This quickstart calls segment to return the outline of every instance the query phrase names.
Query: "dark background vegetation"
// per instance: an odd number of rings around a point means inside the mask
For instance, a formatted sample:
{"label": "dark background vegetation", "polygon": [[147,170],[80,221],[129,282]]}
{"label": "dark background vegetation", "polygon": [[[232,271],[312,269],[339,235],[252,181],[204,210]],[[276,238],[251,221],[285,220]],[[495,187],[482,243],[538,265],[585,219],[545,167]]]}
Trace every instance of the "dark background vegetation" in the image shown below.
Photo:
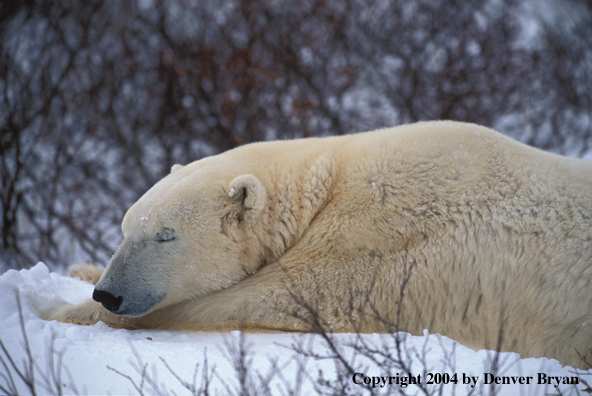
{"label": "dark background vegetation", "polygon": [[0,3],[0,178],[1,222],[0,269],[29,267],[41,259],[55,270],[84,259],[105,265],[121,239],[118,227],[127,208],[177,163],[184,164],[252,141],[344,134],[424,120],[447,119],[473,122],[492,127],[531,145],[565,155],[592,159],[592,2],[584,0],[487,0],[376,0],[84,0],[6,0]]}

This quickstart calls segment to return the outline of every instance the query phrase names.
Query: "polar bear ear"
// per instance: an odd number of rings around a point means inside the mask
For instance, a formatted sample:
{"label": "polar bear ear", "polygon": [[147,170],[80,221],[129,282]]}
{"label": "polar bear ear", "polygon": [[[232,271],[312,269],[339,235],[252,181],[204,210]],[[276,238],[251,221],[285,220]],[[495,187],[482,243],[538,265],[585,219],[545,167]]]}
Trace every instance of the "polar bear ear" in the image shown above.
{"label": "polar bear ear", "polygon": [[171,168],[171,172],[169,173],[174,173],[176,171],[184,167],[183,166],[183,165],[178,164],[174,164]]}
{"label": "polar bear ear", "polygon": [[228,195],[235,203],[239,205],[240,209],[238,209],[240,218],[246,220],[251,220],[257,217],[264,207],[266,200],[266,190],[262,183],[255,176],[248,174],[247,174],[236,177],[230,184],[230,191]]}

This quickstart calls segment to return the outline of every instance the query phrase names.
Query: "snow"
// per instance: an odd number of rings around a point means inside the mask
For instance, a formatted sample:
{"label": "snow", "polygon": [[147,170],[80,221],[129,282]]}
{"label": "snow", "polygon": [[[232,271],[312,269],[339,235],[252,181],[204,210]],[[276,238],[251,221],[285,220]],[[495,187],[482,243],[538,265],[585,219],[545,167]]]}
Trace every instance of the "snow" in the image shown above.
{"label": "snow", "polygon": [[[375,383],[378,394],[425,394],[415,385],[403,387],[395,383],[409,374],[394,369],[384,362],[374,362],[354,352],[347,344],[364,342],[382,351],[392,350],[394,337],[390,335],[365,334],[358,339],[355,334],[339,334],[331,337],[357,374],[353,379],[350,372],[340,376],[339,364],[333,359],[318,359],[297,353],[297,348],[319,356],[332,356],[331,350],[320,335],[275,333],[192,333],[148,330],[130,331],[110,328],[103,323],[87,326],[45,321],[39,318],[39,312],[66,301],[73,304],[82,302],[92,294],[93,286],[79,280],[51,273],[45,264],[40,263],[29,270],[10,270],[0,276],[0,337],[7,353],[0,352],[0,387],[0,393],[10,392],[8,369],[18,388],[17,394],[32,393],[18,377],[8,361],[9,355],[20,370],[24,370],[27,355],[19,318],[18,298],[22,307],[22,317],[34,364],[34,377],[38,394],[57,394],[56,383],[64,394],[200,394],[207,385],[209,394],[241,394],[243,384],[254,394],[264,394],[267,386],[271,395],[298,394],[317,394],[323,386],[318,378],[325,378],[333,386],[344,386],[342,392],[349,394],[370,394],[368,386],[352,381]],[[421,381],[429,393],[449,395],[478,394],[529,395],[585,393],[586,386],[580,381],[580,385],[537,384],[539,372],[548,376],[571,377],[583,372],[581,378],[589,382],[592,373],[561,366],[555,359],[520,359],[516,353],[499,353],[497,376],[534,377],[530,384],[501,384],[492,388],[484,383],[485,373],[492,373],[496,353],[484,350],[476,352],[446,337],[425,332],[423,336],[397,335],[404,337],[402,357],[410,363],[412,376],[421,375]],[[458,384],[425,385],[427,373],[439,375],[431,378],[457,378]],[[241,348],[247,351],[242,360],[248,369],[244,382],[240,380]],[[462,382],[478,376],[475,388]]]}

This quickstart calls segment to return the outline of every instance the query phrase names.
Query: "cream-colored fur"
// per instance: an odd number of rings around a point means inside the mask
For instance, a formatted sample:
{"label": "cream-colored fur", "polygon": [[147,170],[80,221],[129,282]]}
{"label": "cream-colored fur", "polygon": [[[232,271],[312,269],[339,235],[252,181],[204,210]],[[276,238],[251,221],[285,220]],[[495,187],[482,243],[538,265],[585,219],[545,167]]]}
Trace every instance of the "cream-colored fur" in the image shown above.
{"label": "cream-colored fur", "polygon": [[98,282],[101,276],[102,276],[103,270],[91,264],[81,264],[79,265],[75,265],[70,268],[70,277],[76,277],[82,280],[90,283],[94,285]]}
{"label": "cream-colored fur", "polygon": [[426,328],[476,348],[496,348],[502,324],[502,350],[512,350],[526,357],[549,357],[574,366],[583,366],[575,350],[585,353],[592,344],[592,163],[550,154],[525,146],[481,126],[455,122],[428,122],[348,136],[251,144],[183,166],[177,166],[130,208],[122,223],[124,239],[96,287],[122,297],[122,316],[112,314],[92,300],[76,306],[58,307],[44,314],[45,318],[91,324],[100,320],[115,327],[197,330],[225,329],[239,326],[254,329],[310,331],[311,311],[301,304],[305,302],[332,331],[386,332],[397,329],[419,334]]}

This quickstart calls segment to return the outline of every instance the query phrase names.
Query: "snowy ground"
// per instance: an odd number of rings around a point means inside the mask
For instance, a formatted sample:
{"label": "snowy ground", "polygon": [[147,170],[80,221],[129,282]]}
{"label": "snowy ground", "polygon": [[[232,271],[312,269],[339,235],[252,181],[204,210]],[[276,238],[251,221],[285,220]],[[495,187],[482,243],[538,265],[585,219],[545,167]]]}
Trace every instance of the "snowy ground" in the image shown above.
{"label": "snowy ground", "polygon": [[[494,367],[496,353],[484,350],[476,352],[440,335],[407,336],[402,344],[402,356],[409,364],[413,377],[420,375],[421,385],[402,387],[395,382],[408,374],[393,366],[393,360],[373,362],[356,353],[345,345],[364,342],[395,357],[393,337],[386,335],[364,335],[360,340],[353,334],[334,335],[332,340],[343,354],[346,363],[359,373],[355,377],[334,359],[319,360],[294,351],[299,348],[311,354],[335,356],[321,336],[302,334],[244,334],[237,331],[226,334],[115,330],[101,323],[94,326],[81,326],[40,320],[37,313],[63,300],[73,303],[81,302],[91,295],[93,286],[78,280],[50,273],[42,262],[30,270],[8,271],[0,276],[0,337],[6,350],[0,353],[0,393],[32,394],[31,390],[17,375],[9,357],[23,373],[26,369],[28,360],[19,318],[17,294],[21,300],[23,320],[33,362],[33,373],[36,394],[199,394],[306,395],[327,392],[334,394],[431,394],[459,395],[471,394],[530,395],[563,394],[589,394],[582,380],[592,383],[592,374],[561,366],[557,361],[545,359],[520,359],[516,353],[499,354],[497,371]],[[537,384],[540,372],[553,377],[574,377],[581,373],[578,385]],[[532,377],[529,384],[486,384],[486,372],[513,379]],[[363,384],[365,376],[367,382],[387,380],[383,388]],[[470,377],[478,377],[475,384],[462,384]],[[427,384],[430,379],[441,384]],[[11,389],[11,382],[15,383],[18,389]]]}

